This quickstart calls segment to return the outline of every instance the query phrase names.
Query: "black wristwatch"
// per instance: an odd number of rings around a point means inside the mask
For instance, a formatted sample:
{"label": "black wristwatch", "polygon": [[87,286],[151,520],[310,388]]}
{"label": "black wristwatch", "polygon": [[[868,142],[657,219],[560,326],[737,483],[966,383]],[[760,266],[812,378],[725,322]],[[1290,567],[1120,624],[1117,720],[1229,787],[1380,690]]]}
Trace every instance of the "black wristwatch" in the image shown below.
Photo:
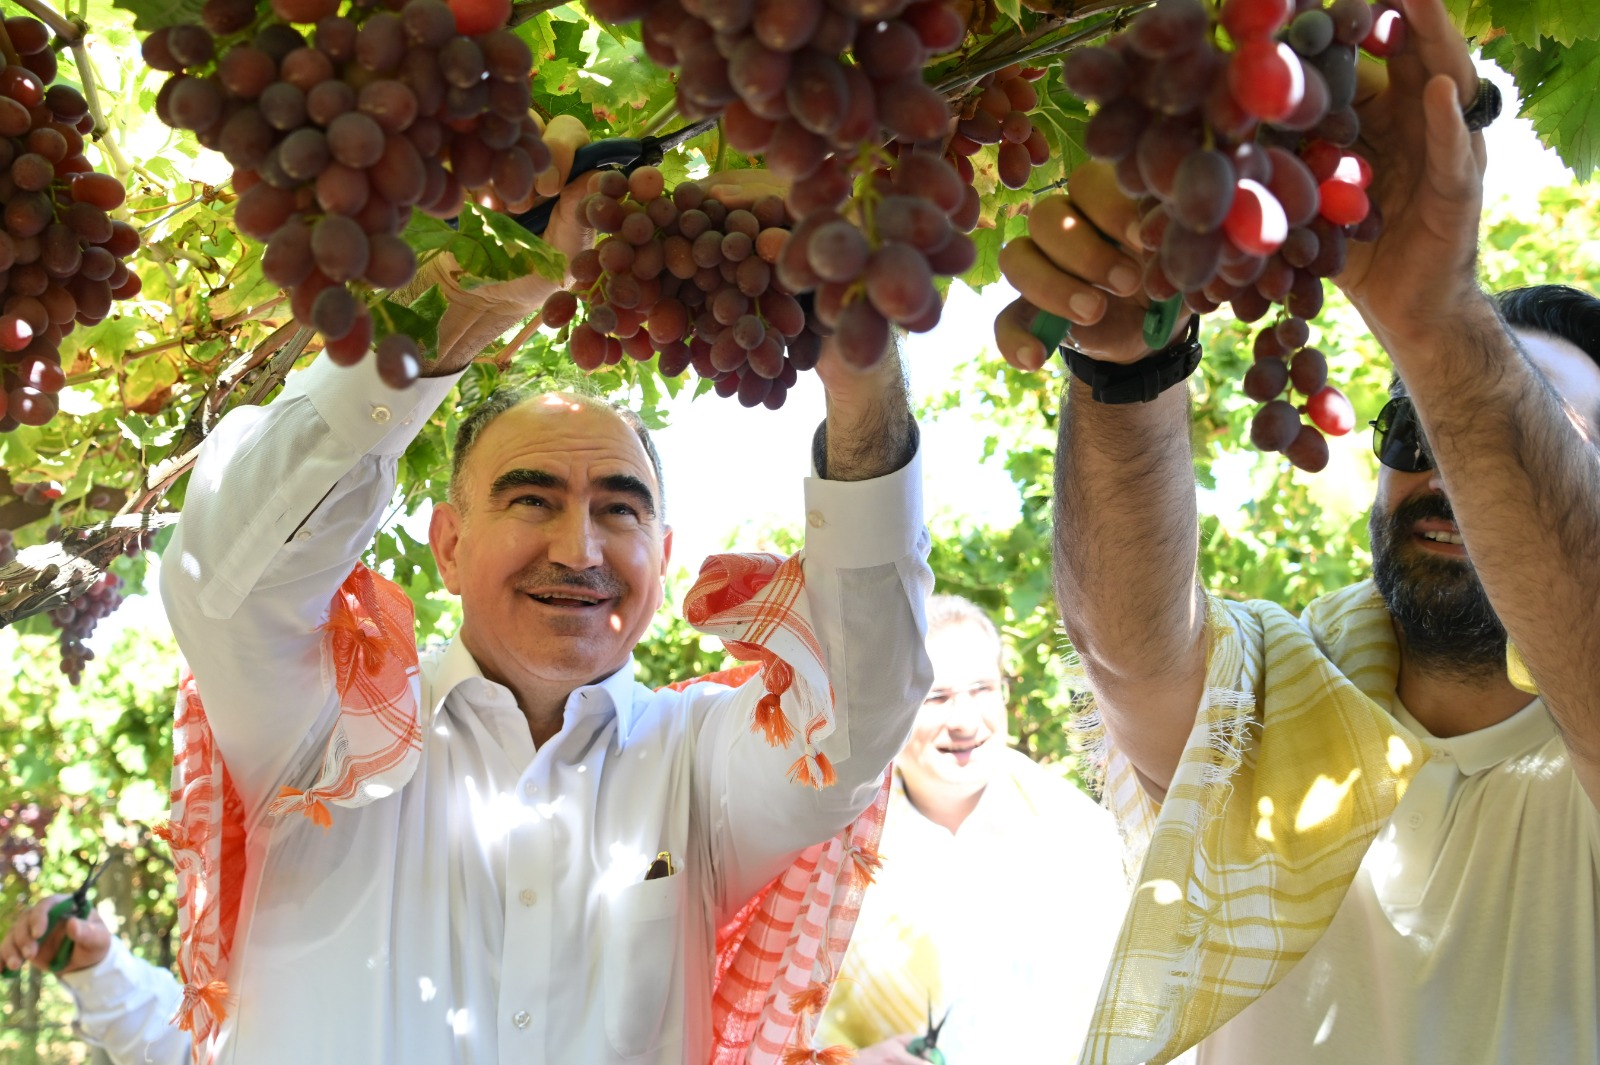
{"label": "black wristwatch", "polygon": [[1199,365],[1203,351],[1198,339],[1200,315],[1191,315],[1189,326],[1184,336],[1166,348],[1131,364],[1114,363],[1095,359],[1063,344],[1059,350],[1071,372],[1090,386],[1094,401],[1109,404],[1125,404],[1152,401],[1161,393],[1189,377]]}

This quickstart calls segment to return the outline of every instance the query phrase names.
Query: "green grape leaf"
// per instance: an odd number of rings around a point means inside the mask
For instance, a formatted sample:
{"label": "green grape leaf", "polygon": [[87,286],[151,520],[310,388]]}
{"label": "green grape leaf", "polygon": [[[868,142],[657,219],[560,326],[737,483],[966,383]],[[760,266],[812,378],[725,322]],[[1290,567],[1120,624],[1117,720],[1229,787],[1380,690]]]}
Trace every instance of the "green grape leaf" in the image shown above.
{"label": "green grape leaf", "polygon": [[468,202],[458,218],[458,236],[447,247],[466,273],[459,281],[465,290],[493,282],[512,280],[534,275],[559,283],[564,278],[566,257],[509,217]]}
{"label": "green grape leaf", "polygon": [[1600,38],[1600,8],[1590,0],[1486,0],[1479,0],[1473,7],[1486,6],[1493,12],[1488,24],[1505,31],[1516,43],[1536,46],[1543,37],[1569,46],[1581,40]]}
{"label": "green grape leaf", "polygon": [[161,27],[184,23],[199,23],[203,0],[112,0],[112,6],[134,15],[134,28],[147,33]]}
{"label": "green grape leaf", "polygon": [[1485,46],[1483,53],[1513,75],[1523,105],[1518,115],[1530,120],[1541,140],[1555,151],[1577,176],[1586,179],[1600,170],[1600,96],[1594,89],[1600,82],[1600,40],[1583,40],[1565,48],[1546,38],[1537,49],[1514,43],[1504,36]]}
{"label": "green grape leaf", "polygon": [[436,352],[438,345],[438,325],[446,309],[446,301],[438,285],[434,285],[408,307],[391,298],[382,300],[372,308],[375,340],[398,332],[416,340],[424,358],[428,358]]}

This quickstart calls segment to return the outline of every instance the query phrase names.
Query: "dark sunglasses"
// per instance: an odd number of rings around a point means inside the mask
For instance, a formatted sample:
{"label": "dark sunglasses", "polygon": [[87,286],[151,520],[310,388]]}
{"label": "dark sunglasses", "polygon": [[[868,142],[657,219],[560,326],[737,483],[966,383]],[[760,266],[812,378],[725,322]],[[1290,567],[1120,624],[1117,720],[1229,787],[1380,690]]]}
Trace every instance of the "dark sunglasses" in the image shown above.
{"label": "dark sunglasses", "polygon": [[1434,468],[1434,460],[1411,400],[1406,397],[1397,397],[1389,401],[1380,411],[1377,418],[1369,423],[1374,428],[1373,447],[1374,453],[1382,465],[1398,471],[1412,473],[1424,472]]}

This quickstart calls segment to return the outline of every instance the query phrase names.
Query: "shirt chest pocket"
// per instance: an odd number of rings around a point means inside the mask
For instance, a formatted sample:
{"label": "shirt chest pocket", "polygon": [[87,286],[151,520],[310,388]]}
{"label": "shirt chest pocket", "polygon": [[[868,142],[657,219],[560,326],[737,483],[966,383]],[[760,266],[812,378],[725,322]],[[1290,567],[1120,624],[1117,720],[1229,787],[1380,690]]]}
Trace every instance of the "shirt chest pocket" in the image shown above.
{"label": "shirt chest pocket", "polygon": [[[684,887],[688,877],[680,873],[630,885],[608,900],[604,962],[605,1027],[613,1048],[623,1059],[674,1062],[682,1060],[683,1011]],[[670,1053],[652,1054],[670,1048]]]}

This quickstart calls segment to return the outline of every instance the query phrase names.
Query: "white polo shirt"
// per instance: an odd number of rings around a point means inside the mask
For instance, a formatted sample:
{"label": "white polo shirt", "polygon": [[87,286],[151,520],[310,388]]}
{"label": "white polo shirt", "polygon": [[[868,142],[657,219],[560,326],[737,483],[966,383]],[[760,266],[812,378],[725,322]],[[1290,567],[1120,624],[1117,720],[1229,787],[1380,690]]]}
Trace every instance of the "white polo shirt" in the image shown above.
{"label": "white polo shirt", "polygon": [[1395,714],[1432,752],[1373,846],[1327,932],[1283,981],[1200,1044],[1200,1065],[1544,1065],[1600,1062],[1600,814],[1580,786],[1549,711],[1537,700],[1499,724],[1457,738],[1433,738],[1402,708]]}

